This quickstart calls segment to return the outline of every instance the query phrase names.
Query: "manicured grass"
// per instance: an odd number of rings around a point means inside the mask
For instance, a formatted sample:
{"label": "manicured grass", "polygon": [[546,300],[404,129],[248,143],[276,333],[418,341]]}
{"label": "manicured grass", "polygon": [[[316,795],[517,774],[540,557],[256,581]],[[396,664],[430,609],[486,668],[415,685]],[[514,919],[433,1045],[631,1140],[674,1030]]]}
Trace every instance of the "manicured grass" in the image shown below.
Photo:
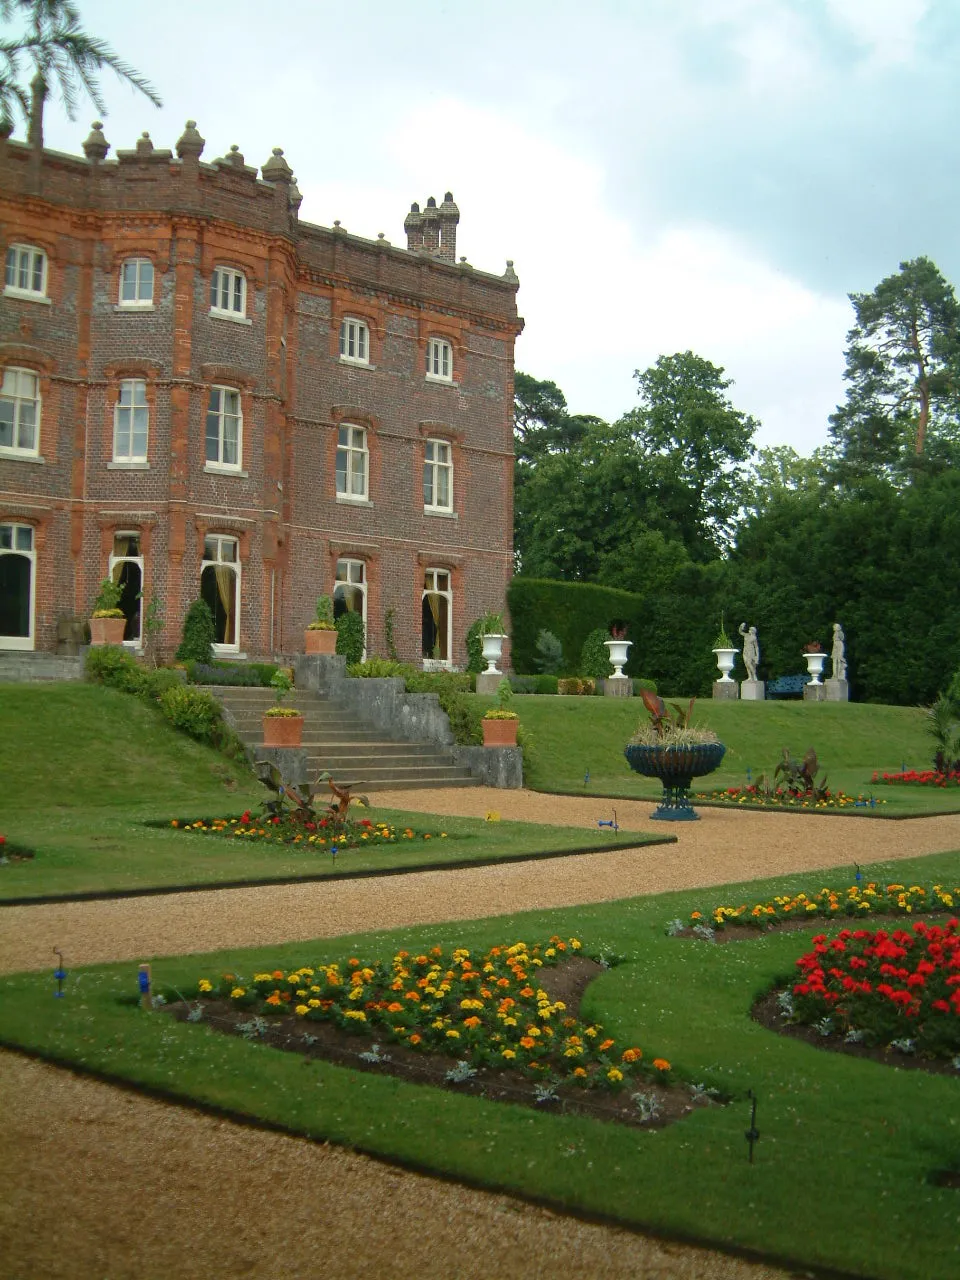
{"label": "manicured grass", "polygon": [[[16,975],[0,980],[0,1041],[179,1098],[257,1118],[269,1124],[496,1188],[544,1198],[556,1205],[707,1243],[746,1248],[805,1267],[824,1266],[879,1280],[944,1280],[960,1271],[959,1192],[931,1184],[935,1170],[960,1169],[960,1123],[956,1109],[957,1078],[894,1069],[820,1050],[763,1029],[748,1016],[754,997],[789,975],[808,942],[809,932],[773,934],[722,946],[665,936],[666,921],[685,916],[704,896],[701,890],[620,902],[250,950],[152,960],[156,988],[183,988],[203,974],[316,964],[355,955],[387,961],[400,947],[416,952],[437,943],[478,949],[505,942],[576,935],[588,952],[616,951],[626,960],[594,981],[586,993],[582,1014],[619,1041],[667,1058],[682,1078],[714,1086],[733,1099],[729,1106],[699,1110],[671,1128],[647,1133],[581,1117],[547,1114],[316,1062],[141,1010],[136,1005],[136,964],[100,966],[69,974],[65,999],[54,999],[51,975]],[[847,885],[849,870],[716,888],[718,902]],[[957,853],[869,867],[870,876],[928,883],[957,876]],[[758,1097],[757,1125],[761,1135],[753,1165],[747,1161],[748,1088]]]}
{"label": "manicured grass", "polygon": [[[695,704],[694,721],[713,729],[728,748],[720,769],[697,784],[703,790],[746,783],[748,768],[754,781],[764,772],[771,778],[785,746],[798,761],[812,745],[833,789],[885,799],[884,813],[899,814],[960,811],[960,788],[948,789],[871,785],[872,772],[929,765],[933,754],[920,709],[862,704],[804,703],[800,701],[727,702],[704,699]],[[646,714],[639,698],[515,696],[513,705],[533,739],[532,759],[524,781],[534,789],[634,798],[656,798],[660,784],[631,772],[622,749]],[[476,697],[476,704],[486,709],[494,700]]]}
{"label": "manicured grass", "polygon": [[[252,880],[264,881],[508,859],[541,853],[644,844],[645,837],[636,833],[616,835],[593,827],[579,830],[513,822],[488,823],[470,818],[417,819],[417,831],[447,832],[448,840],[412,841],[376,849],[341,852],[335,863],[328,853],[287,846],[273,847],[143,825],[145,821],[237,815],[249,806],[257,806],[267,794],[247,768],[179,734],[135,698],[93,685],[0,686],[0,775],[5,785],[0,802],[0,834],[35,851],[34,859],[0,866],[0,901]],[[363,814],[405,828],[410,815],[373,807]]]}

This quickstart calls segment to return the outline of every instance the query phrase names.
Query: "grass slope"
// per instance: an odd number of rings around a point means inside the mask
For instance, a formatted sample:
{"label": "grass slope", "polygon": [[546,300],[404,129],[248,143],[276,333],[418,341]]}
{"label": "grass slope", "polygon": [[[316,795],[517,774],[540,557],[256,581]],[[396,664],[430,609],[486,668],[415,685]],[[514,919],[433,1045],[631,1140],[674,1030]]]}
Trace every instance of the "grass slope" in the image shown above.
{"label": "grass slope", "polygon": [[[855,794],[872,792],[887,801],[885,810],[890,813],[960,810],[960,791],[870,785],[873,770],[898,771],[904,762],[909,767],[928,767],[933,757],[920,709],[865,704],[805,703],[798,701],[734,702],[703,700],[696,703],[694,721],[714,730],[727,749],[721,768],[703,781],[705,788],[745,784],[748,768],[754,780],[765,771],[771,778],[785,746],[799,760],[812,745],[831,786]],[[659,785],[630,771],[622,749],[646,715],[639,699],[520,695],[512,702],[535,744],[525,782],[536,790],[581,792],[624,797],[653,797],[659,793]],[[492,699],[476,697],[477,706],[492,706]]]}
{"label": "grass slope", "polygon": [[[176,989],[225,968],[238,973],[360,956],[387,959],[401,946],[415,952],[438,942],[478,949],[497,943],[576,933],[588,952],[617,951],[626,960],[593,982],[582,1011],[620,1041],[668,1058],[681,1077],[715,1086],[734,1100],[729,1106],[700,1110],[664,1131],[639,1132],[589,1119],[531,1111],[298,1058],[258,1044],[220,1036],[203,1025],[180,1024],[137,1008],[135,964],[89,968],[70,975],[66,999],[54,1000],[49,975],[16,975],[0,980],[0,1041],[168,1094],[484,1185],[544,1198],[560,1206],[711,1244],[751,1249],[801,1267],[830,1267],[877,1280],[946,1280],[960,1272],[957,1191],[932,1185],[935,1170],[960,1168],[960,1131],[954,1078],[901,1071],[819,1050],[763,1029],[748,1016],[754,997],[789,975],[810,934],[774,934],[722,947],[664,936],[664,924],[704,901],[703,890],[597,905],[262,949],[153,960],[155,985]],[[717,902],[848,883],[846,870],[716,889]],[[896,876],[925,882],[957,876],[957,854],[943,854],[896,865]],[[757,1094],[760,1138],[754,1165],[747,1162],[748,1088]]]}
{"label": "grass slope", "polygon": [[[417,819],[418,830],[447,831],[448,840],[406,842],[370,851],[344,851],[334,864],[328,855],[305,849],[266,846],[143,826],[146,820],[227,816],[258,805],[266,794],[247,768],[177,733],[146,705],[129,696],[96,685],[64,684],[44,686],[0,685],[0,834],[36,851],[35,859],[0,866],[0,902],[46,896],[124,891],[247,880],[262,881],[506,859],[544,852],[643,844],[644,836],[506,822],[491,824],[469,818]],[[404,827],[409,815],[373,807],[364,814]]]}

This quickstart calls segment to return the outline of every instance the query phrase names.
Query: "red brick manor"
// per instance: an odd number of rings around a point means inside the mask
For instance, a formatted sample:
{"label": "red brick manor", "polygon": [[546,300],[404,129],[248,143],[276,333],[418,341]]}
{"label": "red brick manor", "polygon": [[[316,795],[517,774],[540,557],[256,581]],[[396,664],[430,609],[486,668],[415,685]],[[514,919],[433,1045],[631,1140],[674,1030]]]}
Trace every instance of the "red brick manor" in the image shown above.
{"label": "red brick manor", "polygon": [[300,192],[279,148],[258,173],[236,149],[210,163],[200,161],[205,142],[190,121],[173,152],[156,148],[146,134],[111,161],[100,124],[95,124],[79,158],[0,138],[0,237],[6,265],[0,319],[0,649],[55,650],[91,611],[100,579],[110,576],[122,586],[127,645],[142,647],[144,606],[156,596],[165,616],[161,648],[168,657],[178,641],[188,603],[202,595],[214,610],[220,654],[254,656],[298,652],[318,594],[334,594],[337,608],[363,611],[369,652],[386,653],[389,627],[401,660],[462,666],[465,630],[479,614],[502,606],[512,568],[513,352],[520,329],[512,264],[502,277],[480,272],[454,254],[459,213],[450,193],[405,217],[406,248],[299,221]]}

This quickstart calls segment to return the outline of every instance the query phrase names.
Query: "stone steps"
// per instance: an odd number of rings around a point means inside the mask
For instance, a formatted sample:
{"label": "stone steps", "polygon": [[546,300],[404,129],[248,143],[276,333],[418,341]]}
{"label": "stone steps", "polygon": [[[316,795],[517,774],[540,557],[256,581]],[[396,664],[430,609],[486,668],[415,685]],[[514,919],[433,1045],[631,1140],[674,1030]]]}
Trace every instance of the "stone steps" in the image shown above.
{"label": "stone steps", "polygon": [[[297,708],[304,716],[302,747],[307,759],[307,777],[314,783],[322,772],[329,772],[336,782],[364,791],[480,785],[478,779],[439,747],[427,742],[411,742],[386,737],[383,731],[363,722],[354,712],[318,693],[298,688],[285,698],[286,704]],[[262,715],[266,709],[276,704],[276,693],[271,689],[211,685],[208,690],[221,702],[234,729],[248,748],[255,749],[262,744]]]}
{"label": "stone steps", "polygon": [[0,650],[0,683],[15,683],[57,681],[78,681],[83,679],[82,659],[77,656],[64,656],[36,651]]}

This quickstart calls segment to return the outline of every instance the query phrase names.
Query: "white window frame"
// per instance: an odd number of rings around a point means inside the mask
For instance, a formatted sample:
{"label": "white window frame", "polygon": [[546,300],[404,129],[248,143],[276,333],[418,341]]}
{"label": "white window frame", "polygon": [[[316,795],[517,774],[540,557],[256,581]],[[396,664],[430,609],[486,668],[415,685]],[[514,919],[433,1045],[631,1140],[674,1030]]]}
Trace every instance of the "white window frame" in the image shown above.
{"label": "white window frame", "polygon": [[352,316],[342,318],[339,334],[339,348],[340,360],[347,363],[359,365],[370,365],[370,340],[369,327],[366,321]]}
{"label": "white window frame", "polygon": [[[216,642],[212,645],[215,654],[239,654],[241,595],[241,567],[239,539],[235,536],[216,533],[206,533],[204,540],[200,574],[202,583],[203,571],[209,567],[225,566],[235,574],[235,592],[234,637],[232,641]],[[234,550],[234,559],[224,559],[222,553],[225,545],[231,545]],[[212,542],[216,543],[216,559],[209,559],[207,553],[208,545]]]}
{"label": "white window frame", "polygon": [[[335,468],[336,498],[338,502],[369,502],[369,451],[366,428],[351,423],[343,423],[338,428],[338,439]],[[355,487],[357,471],[355,463],[359,457],[362,482],[360,489]]]}
{"label": "white window frame", "polygon": [[144,578],[144,558],[142,552],[142,533],[138,530],[118,531],[114,532],[114,549],[119,538],[136,538],[140,549],[138,554],[134,556],[129,554],[117,555],[115,550],[111,552],[108,562],[108,574],[112,582],[118,583],[123,564],[131,563],[139,567],[140,576],[141,606],[138,617],[139,630],[137,635],[121,642],[129,647],[142,649],[144,594],[143,596]]}
{"label": "white window frame", "polygon": [[[243,272],[234,268],[221,266],[214,269],[211,276],[210,293],[210,315],[235,319],[246,319],[246,304],[247,282]],[[222,304],[226,292],[227,306]]]}
{"label": "white window frame", "polygon": [[[453,513],[453,464],[452,447],[449,441],[439,438],[428,438],[425,442],[424,469],[424,511],[430,513],[440,512],[449,514]],[[445,475],[447,490],[447,502],[440,501],[440,479]]]}
{"label": "white window frame", "polygon": [[[449,569],[428,566],[424,571],[424,586],[421,597],[421,609],[428,595],[437,595],[445,601],[447,614],[447,651],[438,658],[429,658],[423,655],[423,670],[446,670],[452,668],[453,641],[453,602],[452,575]],[[446,586],[440,587],[441,578],[445,580]]]}
{"label": "white window frame", "polygon": [[[5,261],[5,280],[4,295],[33,300],[50,301],[47,297],[48,271],[48,261],[46,252],[37,246],[20,243],[14,243],[7,246]],[[18,283],[23,277],[25,258],[27,286]],[[39,289],[35,285],[38,265],[40,272]]]}
{"label": "white window frame", "polygon": [[[40,389],[40,375],[33,369],[15,366],[4,366],[0,372],[0,401],[11,402],[13,406],[12,439],[9,445],[0,442],[0,456],[10,457],[35,458],[39,457],[39,446],[41,422],[42,400]],[[21,405],[33,404],[33,448],[25,448],[17,443],[21,429]],[[35,394],[32,398],[19,393],[19,382],[24,376],[34,381]],[[18,389],[12,392],[4,389],[7,383],[8,375],[13,375]]]}
{"label": "white window frame", "polygon": [[[243,417],[241,392],[235,387],[212,385],[209,390],[205,420],[204,445],[205,469],[239,474],[242,468],[243,444]],[[236,462],[223,461],[227,450],[226,426],[232,418],[236,423]],[[212,459],[208,455],[211,439],[210,428],[211,417],[217,420],[217,456]],[[235,413],[226,407],[228,397],[235,397]],[[214,408],[214,396],[219,396],[218,406]]]}
{"label": "white window frame", "polygon": [[453,383],[453,351],[452,344],[448,339],[440,338],[429,338],[427,344],[427,361],[426,376],[427,380],[446,383]]}
{"label": "white window frame", "polygon": [[[123,310],[152,309],[156,274],[153,262],[149,259],[140,257],[131,257],[121,262],[119,285],[118,307]],[[134,267],[132,283],[134,290],[134,298],[124,298],[127,270]],[[149,278],[149,291],[146,287],[147,278]],[[148,277],[146,269],[150,269]]]}
{"label": "white window frame", "polygon": [[344,557],[337,560],[335,573],[334,602],[339,594],[345,596],[344,587],[359,592],[361,603],[360,612],[364,627],[364,647],[362,661],[366,661],[367,651],[366,645],[367,625],[367,582],[365,561],[356,558]]}
{"label": "white window frame", "polygon": [[[147,463],[149,440],[149,406],[147,398],[147,382],[143,379],[125,379],[121,381],[114,413],[114,429],[113,462],[118,463]],[[135,450],[135,422],[138,409],[142,411],[144,424],[142,453]],[[121,432],[125,430],[127,439],[127,447],[125,451],[121,448]],[[142,394],[142,399],[137,399],[138,392]],[[124,399],[125,393],[129,398],[125,403]]]}
{"label": "white window frame", "polygon": [[[0,635],[0,650],[14,650],[27,651],[35,649],[36,566],[36,533],[32,526],[12,521],[0,522],[0,528],[11,529],[11,548],[0,547],[0,557],[7,555],[17,555],[26,557],[30,563],[29,618],[28,636],[8,636]],[[17,534],[21,530],[27,530],[30,535],[30,548],[16,547]]]}

